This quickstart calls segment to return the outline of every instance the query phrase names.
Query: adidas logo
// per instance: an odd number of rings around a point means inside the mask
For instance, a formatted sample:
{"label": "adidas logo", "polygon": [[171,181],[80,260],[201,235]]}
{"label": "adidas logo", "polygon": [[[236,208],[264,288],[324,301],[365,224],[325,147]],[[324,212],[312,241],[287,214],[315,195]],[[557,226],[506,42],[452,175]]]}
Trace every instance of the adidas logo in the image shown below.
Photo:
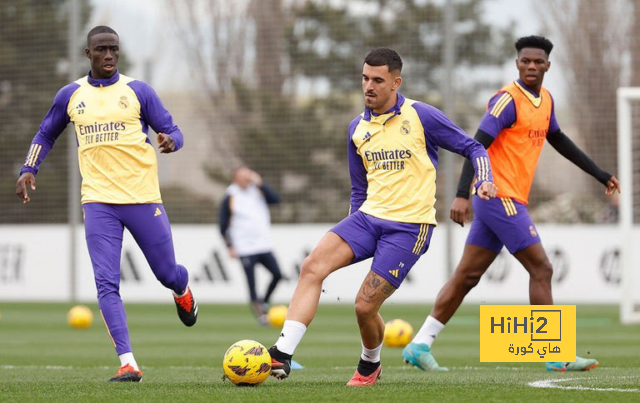
{"label": "adidas logo", "polygon": [[86,106],[84,102],[82,101],[81,100],[80,104],[78,104],[75,108],[79,110],[85,108]]}
{"label": "adidas logo", "polygon": [[398,268],[393,270],[389,270],[389,273],[395,277],[396,278],[398,278],[399,272]]}
{"label": "adidas logo", "polygon": [[162,213],[159,209],[158,206],[155,211],[154,216],[155,217],[162,215]]}

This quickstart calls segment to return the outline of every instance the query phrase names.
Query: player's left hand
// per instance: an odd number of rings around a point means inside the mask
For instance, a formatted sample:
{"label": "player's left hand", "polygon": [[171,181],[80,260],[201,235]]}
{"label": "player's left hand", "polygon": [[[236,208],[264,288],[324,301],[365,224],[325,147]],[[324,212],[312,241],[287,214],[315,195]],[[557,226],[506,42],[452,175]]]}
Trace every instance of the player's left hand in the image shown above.
{"label": "player's left hand", "polygon": [[610,196],[614,194],[617,189],[619,194],[620,192],[620,184],[618,180],[615,176],[611,176],[606,185],[605,194],[605,195]]}
{"label": "player's left hand", "polygon": [[477,188],[476,193],[480,198],[484,200],[488,200],[491,198],[495,198],[497,193],[497,187],[491,182],[485,181]]}
{"label": "player's left hand", "polygon": [[170,153],[174,151],[175,151],[175,143],[173,139],[170,135],[162,133],[158,133],[157,137],[158,147],[161,153]]}

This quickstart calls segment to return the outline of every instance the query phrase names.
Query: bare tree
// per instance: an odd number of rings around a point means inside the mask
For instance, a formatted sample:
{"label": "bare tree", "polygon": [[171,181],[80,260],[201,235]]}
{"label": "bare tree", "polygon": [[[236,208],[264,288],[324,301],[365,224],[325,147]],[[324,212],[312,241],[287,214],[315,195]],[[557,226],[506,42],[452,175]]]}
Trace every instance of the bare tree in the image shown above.
{"label": "bare tree", "polygon": [[281,94],[285,79],[282,71],[284,27],[282,5],[282,0],[204,0],[200,1],[178,0],[166,0],[171,7],[178,36],[185,47],[192,78],[197,84],[201,95],[207,98],[209,104],[202,104],[202,113],[211,123],[211,127],[218,127],[212,138],[216,152],[216,164],[207,164],[207,169],[214,178],[222,179],[237,164],[243,162],[237,141],[239,122],[257,124],[262,124],[259,111],[252,112],[246,107],[248,90],[277,95]]}
{"label": "bare tree", "polygon": [[[190,69],[192,79],[197,85],[199,95],[204,97],[208,102],[198,104],[201,113],[210,123],[210,127],[216,128],[211,138],[215,149],[213,154],[218,164],[227,170],[240,162],[235,149],[234,123],[238,118],[236,108],[232,106],[234,98],[232,88],[235,81],[250,83],[252,79],[249,46],[252,40],[253,25],[250,20],[249,0],[236,0],[232,2],[221,0],[190,1],[186,0],[167,0],[174,16],[174,27],[186,51],[186,63]],[[211,172],[215,176],[221,173]]]}
{"label": "bare tree", "polygon": [[[630,46],[639,47],[637,37],[632,37],[631,32],[633,14],[630,6],[638,0],[584,0],[579,2],[568,0],[545,0],[546,7],[538,7],[541,18],[547,31],[551,32],[554,42],[561,44],[564,51],[551,56],[559,61],[567,76],[571,109],[574,113],[576,124],[587,151],[604,169],[615,172],[617,149],[615,138],[616,128],[616,90],[622,83],[625,55],[629,54]],[[634,59],[640,58],[640,52],[634,52]]]}

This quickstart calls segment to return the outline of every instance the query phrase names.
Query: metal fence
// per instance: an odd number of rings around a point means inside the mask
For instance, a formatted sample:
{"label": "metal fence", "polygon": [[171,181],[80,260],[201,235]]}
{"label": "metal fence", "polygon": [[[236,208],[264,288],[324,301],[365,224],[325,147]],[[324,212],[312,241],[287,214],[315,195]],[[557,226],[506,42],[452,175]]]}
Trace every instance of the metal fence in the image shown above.
{"label": "metal fence", "polygon": [[[402,92],[410,98],[425,101],[445,110],[456,123],[473,136],[489,97],[504,84],[516,79],[514,40],[519,36],[542,33],[555,43],[546,84],[554,96],[560,127],[607,171],[617,173],[615,89],[622,85],[640,85],[640,2],[636,0],[585,1],[545,0],[536,3],[495,0],[373,0],[367,1],[311,0],[180,0],[91,2],[80,1],[80,32],[76,33],[78,64],[69,63],[69,1],[4,0],[0,5],[0,122],[0,223],[63,223],[69,220],[69,178],[74,166],[66,151],[69,135],[62,136],[43,165],[32,203],[24,207],[13,193],[14,184],[32,138],[58,89],[89,69],[82,52],[85,34],[93,25],[109,25],[119,32],[122,50],[121,72],[149,82],[158,92],[185,135],[185,147],[178,154],[159,157],[162,195],[172,223],[216,223],[217,209],[234,167],[245,163],[259,172],[282,195],[282,203],[273,210],[274,222],[336,222],[347,214],[350,186],[346,157],[347,123],[363,110],[360,76],[364,55],[379,45],[396,49],[405,61]],[[605,198],[601,186],[546,145],[531,194],[531,210],[536,222],[616,222],[616,201]],[[455,155],[450,166],[441,166],[438,181],[438,217],[442,222],[448,215],[448,206],[463,160]]]}

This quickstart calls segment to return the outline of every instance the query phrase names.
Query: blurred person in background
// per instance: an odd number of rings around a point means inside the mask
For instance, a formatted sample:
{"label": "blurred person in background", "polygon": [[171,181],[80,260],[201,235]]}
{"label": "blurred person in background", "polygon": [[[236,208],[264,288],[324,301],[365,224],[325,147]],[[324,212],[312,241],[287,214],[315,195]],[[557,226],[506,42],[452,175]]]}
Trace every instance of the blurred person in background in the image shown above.
{"label": "blurred person in background", "polygon": [[[220,210],[220,231],[226,243],[231,257],[239,258],[246,275],[252,309],[260,324],[265,325],[267,321],[268,304],[275,289],[282,277],[278,263],[272,251],[270,205],[279,203],[280,199],[278,194],[264,182],[258,173],[245,166],[241,166],[234,171],[232,184],[227,188]],[[263,297],[259,297],[256,290],[255,277],[255,268],[258,263],[262,264],[271,274],[271,280]]]}
{"label": "blurred person in background", "polygon": [[[552,266],[542,245],[541,240],[527,209],[528,198],[538,160],[545,140],[563,156],[604,185],[606,196],[612,196],[620,187],[617,178],[599,167],[561,131],[555,115],[555,105],[551,94],[542,84],[545,74],[550,68],[549,58],[553,45],[547,38],[536,36],[519,38],[515,44],[517,52],[516,67],[519,72],[519,79],[503,87],[490,100],[475,137],[488,151],[498,192],[496,199],[484,200],[478,197],[469,200],[473,171],[472,165],[465,161],[460,178],[456,197],[450,209],[450,218],[462,226],[468,221],[471,203],[475,213],[460,262],[453,275],[439,292],[434,308],[410,344],[405,347],[402,354],[404,361],[423,370],[443,371],[448,369],[439,366],[431,352],[432,343],[461,304],[464,298],[477,284],[504,246],[520,262],[530,275],[529,289],[530,305],[552,305]],[[545,367],[550,371],[587,371],[598,365],[598,360],[576,357],[576,362],[548,362]]]}
{"label": "blurred person in background", "polygon": [[485,148],[459,128],[439,110],[427,104],[409,99],[400,94],[402,61],[397,52],[388,48],[373,49],[365,58],[362,68],[362,87],[365,110],[351,122],[348,128],[348,163],[351,180],[351,195],[349,215],[326,233],[303,263],[298,281],[280,337],[269,351],[272,358],[272,375],[282,380],[290,375],[292,356],[316,313],[324,279],[333,272],[354,263],[373,258],[371,268],[357,293],[355,310],[361,337],[362,352],[354,376],[348,381],[347,386],[370,386],[376,383],[382,371],[381,352],[385,325],[379,311],[382,305],[399,287],[419,258],[428,250],[436,223],[435,198],[439,147],[462,155],[470,160],[478,179],[474,186],[481,198],[495,197],[496,189],[492,182],[491,166]]}
{"label": "blurred person in background", "polygon": [[85,53],[90,62],[89,74],[64,87],[59,91],[32,142],[16,185],[16,193],[25,204],[31,201],[27,188],[36,191],[36,175],[43,161],[68,123],[73,122],[82,178],[81,196],[84,216],[86,240],[93,267],[100,310],[121,363],[118,373],[108,380],[114,382],[141,382],[142,374],[132,352],[125,309],[120,296],[120,261],[124,228],[128,229],[143,252],[156,278],[166,287],[172,290],[179,317],[186,326],[193,326],[197,320],[198,306],[188,285],[189,276],[185,267],[176,263],[170,223],[162,203],[158,180],[157,158],[148,135],[149,127],[156,131],[160,153],[177,152],[183,145],[183,135],[153,89],[147,84],[121,74],[117,68],[120,47],[118,34],[110,27],[98,26],[88,32]]}

